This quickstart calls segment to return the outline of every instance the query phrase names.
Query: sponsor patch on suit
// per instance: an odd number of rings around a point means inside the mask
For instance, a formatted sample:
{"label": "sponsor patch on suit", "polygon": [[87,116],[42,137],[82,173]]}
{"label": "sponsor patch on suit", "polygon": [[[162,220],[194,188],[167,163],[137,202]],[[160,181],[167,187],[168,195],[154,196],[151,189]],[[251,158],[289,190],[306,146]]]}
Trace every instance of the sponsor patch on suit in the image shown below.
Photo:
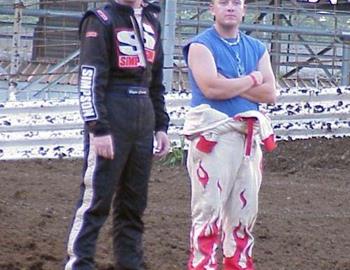
{"label": "sponsor patch on suit", "polygon": [[94,38],[98,37],[98,33],[95,31],[88,31],[87,33],[86,31],[85,37],[90,38]]}
{"label": "sponsor patch on suit", "polygon": [[[114,30],[115,32],[116,42],[117,60],[118,66],[125,69],[130,68],[136,68],[144,65],[141,60],[144,56],[144,55],[136,35],[133,29],[122,28],[118,28]],[[150,63],[154,63],[156,56],[155,48],[157,40],[155,31],[152,26],[146,23],[143,23],[143,31],[144,45],[146,60]]]}
{"label": "sponsor patch on suit", "polygon": [[87,121],[96,120],[98,117],[96,109],[94,102],[94,96],[93,92],[96,69],[95,67],[91,66],[82,65],[81,68],[81,74],[79,88],[79,97],[81,113],[84,120],[85,121]]}

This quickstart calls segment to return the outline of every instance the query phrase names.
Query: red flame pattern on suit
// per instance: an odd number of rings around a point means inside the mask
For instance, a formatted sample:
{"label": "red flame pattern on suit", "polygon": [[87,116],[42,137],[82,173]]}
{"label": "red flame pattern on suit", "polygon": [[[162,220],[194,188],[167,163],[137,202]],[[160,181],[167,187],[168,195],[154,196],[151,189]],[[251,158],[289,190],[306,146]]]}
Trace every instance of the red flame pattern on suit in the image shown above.
{"label": "red flame pattern on suit", "polygon": [[245,193],[244,195],[245,191],[244,189],[240,194],[240,199],[242,203],[242,210],[247,204],[247,199],[245,197]]}
{"label": "red flame pattern on suit", "polygon": [[209,179],[209,176],[207,172],[203,167],[202,165],[202,161],[199,162],[199,168],[198,166],[197,173],[198,179],[204,188],[205,188],[208,183]]}
{"label": "red flame pattern on suit", "polygon": [[[245,227],[240,223],[239,226],[236,227],[233,232],[233,236],[236,244],[236,248],[235,252],[233,256],[228,258],[224,258],[224,270],[254,270],[254,266],[252,258],[250,254],[249,253],[251,246],[247,246],[249,245],[249,240],[250,236],[247,231],[247,228]],[[242,260],[243,255],[246,259],[244,268],[240,263]],[[243,237],[239,237],[239,232],[243,233]]]}
{"label": "red flame pattern on suit", "polygon": [[191,250],[191,255],[188,266],[188,270],[199,270],[212,269],[216,269],[217,265],[216,258],[212,256],[213,252],[217,247],[219,243],[219,229],[216,220],[214,223],[206,225],[201,232],[198,237],[198,244],[200,253],[203,255],[203,259],[197,265],[193,265],[194,261],[194,253],[192,248]]}

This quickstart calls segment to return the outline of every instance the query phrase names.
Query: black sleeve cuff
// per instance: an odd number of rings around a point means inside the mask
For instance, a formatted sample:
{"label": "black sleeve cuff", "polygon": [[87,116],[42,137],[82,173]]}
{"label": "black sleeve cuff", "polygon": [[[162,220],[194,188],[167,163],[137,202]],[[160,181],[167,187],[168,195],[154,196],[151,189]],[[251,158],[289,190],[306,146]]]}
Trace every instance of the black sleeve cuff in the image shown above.
{"label": "black sleeve cuff", "polygon": [[156,127],[155,130],[155,132],[162,131],[166,133],[167,135],[168,130],[168,126],[159,126],[161,127]]}
{"label": "black sleeve cuff", "polygon": [[105,125],[103,125],[97,121],[88,121],[90,122],[86,122],[87,127],[89,132],[94,134],[96,136],[102,136],[107,135],[111,133],[109,127]]}

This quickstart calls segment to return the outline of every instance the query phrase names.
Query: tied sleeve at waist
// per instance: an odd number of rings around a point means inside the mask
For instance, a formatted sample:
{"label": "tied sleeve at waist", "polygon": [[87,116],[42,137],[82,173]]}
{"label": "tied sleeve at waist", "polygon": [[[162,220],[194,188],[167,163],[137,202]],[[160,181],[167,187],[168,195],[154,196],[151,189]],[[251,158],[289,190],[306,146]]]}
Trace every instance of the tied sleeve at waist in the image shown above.
{"label": "tied sleeve at waist", "polygon": [[189,112],[187,113],[184,125],[183,134],[187,139],[191,140],[195,138],[200,137],[197,147],[200,150],[207,153],[211,152],[217,141],[218,136],[225,133],[235,131],[243,134],[247,134],[247,119],[255,119],[254,132],[260,139],[263,143],[266,151],[273,151],[276,147],[275,137],[272,128],[270,119],[259,111],[249,111],[241,113],[232,118],[221,112],[211,108],[208,104],[203,104],[198,106],[191,108]]}

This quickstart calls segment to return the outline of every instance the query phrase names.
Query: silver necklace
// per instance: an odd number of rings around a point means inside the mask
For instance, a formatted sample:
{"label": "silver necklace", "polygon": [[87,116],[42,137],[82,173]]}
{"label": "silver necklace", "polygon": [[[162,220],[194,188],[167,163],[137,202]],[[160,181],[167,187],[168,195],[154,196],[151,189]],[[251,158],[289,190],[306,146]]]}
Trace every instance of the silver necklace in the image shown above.
{"label": "silver necklace", "polygon": [[[234,55],[233,53],[234,59],[234,60],[236,63],[237,67],[235,66],[234,68],[238,69],[237,70],[238,77],[241,77],[245,75],[246,74],[245,69],[242,64],[242,62],[239,56],[238,52],[237,52],[233,49],[232,48]],[[220,39],[226,44],[230,46],[234,46],[239,44],[240,40],[240,35],[239,31],[237,37],[236,41],[232,42],[227,41],[227,40],[220,36]]]}
{"label": "silver necklace", "polygon": [[220,36],[220,39],[225,43],[230,46],[233,46],[239,44],[240,40],[240,35],[238,32],[238,35],[236,41],[232,42],[227,41],[227,40]]}

